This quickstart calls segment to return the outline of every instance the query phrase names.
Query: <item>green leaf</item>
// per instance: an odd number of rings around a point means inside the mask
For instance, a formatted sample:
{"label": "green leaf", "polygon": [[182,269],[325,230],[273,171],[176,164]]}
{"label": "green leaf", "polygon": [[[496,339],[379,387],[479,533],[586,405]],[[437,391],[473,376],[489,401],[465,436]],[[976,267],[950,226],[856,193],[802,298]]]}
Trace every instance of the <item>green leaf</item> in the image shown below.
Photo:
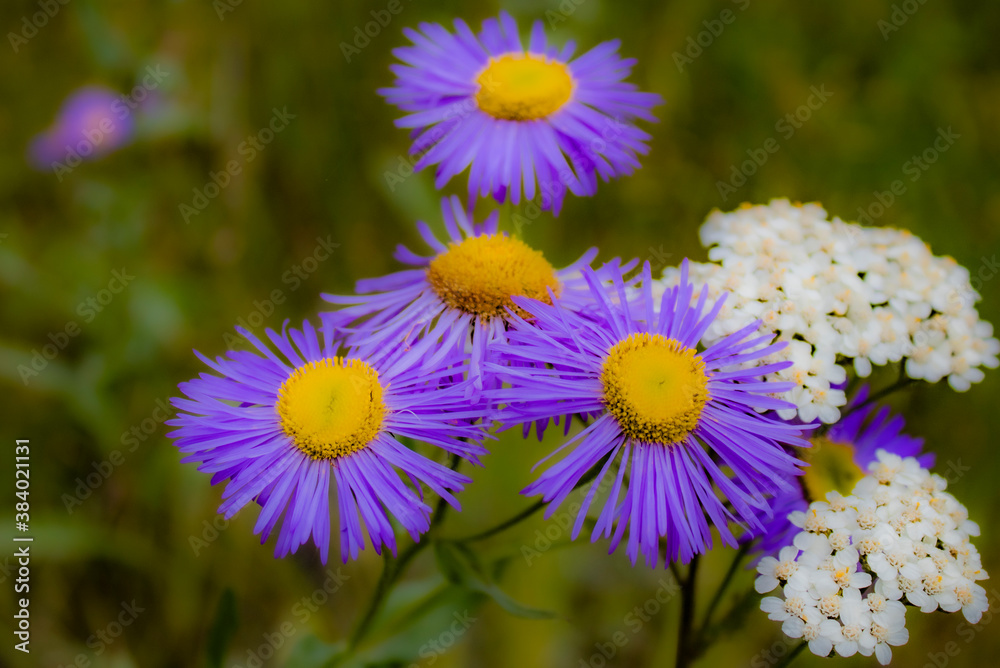
{"label": "green leaf", "polygon": [[469,582],[482,580],[481,567],[475,554],[467,547],[459,543],[448,541],[435,541],[434,546],[435,554],[439,568],[447,580],[454,584],[468,586]]}
{"label": "green leaf", "polygon": [[534,608],[524,605],[516,601],[494,584],[490,584],[476,590],[490,597],[502,608],[508,613],[517,617],[529,619],[550,619],[555,617],[555,613],[551,611]]}
{"label": "green leaf", "polygon": [[222,668],[227,649],[238,627],[238,615],[235,597],[233,590],[227,587],[223,592],[219,600],[218,608],[211,628],[209,632],[206,646],[207,662],[209,668]]}
{"label": "green leaf", "polygon": [[325,643],[314,635],[308,634],[294,647],[285,665],[300,668],[326,668],[334,666],[339,666],[346,653],[346,643],[342,641],[331,644]]}
{"label": "green leaf", "polygon": [[125,43],[121,37],[119,32],[113,29],[109,21],[102,16],[103,12],[99,12],[88,3],[83,3],[75,6],[78,19],[83,29],[83,34],[95,60],[103,68],[123,67],[130,57]]}
{"label": "green leaf", "polygon": [[436,541],[434,545],[436,558],[440,569],[448,581],[472,591],[490,597],[503,609],[514,616],[531,619],[547,619],[555,616],[553,612],[525,606],[512,598],[488,577],[477,555],[466,545],[450,541]]}
{"label": "green leaf", "polygon": [[[356,649],[349,662],[337,663],[337,668],[352,668],[401,662],[405,668],[419,662],[423,668],[428,664],[418,660],[419,651],[425,647],[430,639],[439,638],[443,632],[455,633],[450,628],[459,615],[477,610],[487,597],[464,587],[445,582],[439,572],[435,573],[438,586],[426,596],[404,609],[398,611],[399,616],[388,622],[382,634],[372,633],[369,643]],[[457,642],[464,633],[448,637]]]}
{"label": "green leaf", "polygon": [[734,602],[728,612],[719,620],[711,624],[709,628],[704,631],[704,638],[701,649],[702,652],[723,634],[731,634],[736,630],[743,627],[749,614],[758,607],[760,596],[755,594],[755,590],[751,587],[738,599]]}

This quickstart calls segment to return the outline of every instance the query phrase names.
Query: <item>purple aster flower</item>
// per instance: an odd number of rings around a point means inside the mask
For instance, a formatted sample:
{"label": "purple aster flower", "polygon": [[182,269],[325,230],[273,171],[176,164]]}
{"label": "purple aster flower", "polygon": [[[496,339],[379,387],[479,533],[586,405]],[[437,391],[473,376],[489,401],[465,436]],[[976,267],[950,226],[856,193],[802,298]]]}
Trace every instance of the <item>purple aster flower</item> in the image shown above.
{"label": "purple aster flower", "polygon": [[[322,298],[345,307],[321,315],[326,323],[347,335],[349,342],[383,345],[400,339],[410,341],[422,336],[441,341],[439,356],[455,349],[466,350],[471,358],[470,397],[483,389],[482,365],[492,344],[506,340],[506,326],[512,314],[528,315],[511,300],[515,295],[548,301],[550,292],[572,307],[584,309],[590,300],[589,290],[581,272],[596,256],[597,250],[593,247],[574,263],[561,270],[554,269],[539,251],[533,249],[522,241],[498,231],[498,213],[494,212],[482,224],[474,224],[456,197],[442,199],[442,212],[448,236],[445,242],[440,241],[423,221],[417,223],[421,235],[434,254],[430,256],[420,256],[400,244],[394,258],[415,268],[377,278],[357,281],[356,295],[344,296],[324,294]],[[616,271],[628,271],[635,262],[620,267],[616,259],[601,268],[598,275],[606,279]]]}
{"label": "purple aster flower", "polygon": [[52,126],[34,138],[28,149],[28,157],[33,166],[42,170],[74,167],[79,161],[97,159],[127,144],[134,134],[135,124],[129,109],[121,100],[121,96],[107,88],[92,86],[83,88],[71,95],[65,102]]}
{"label": "purple aster flower", "polygon": [[461,490],[470,479],[402,444],[398,438],[411,438],[476,463],[485,450],[478,442],[484,434],[475,421],[482,412],[465,399],[462,362],[451,355],[431,355],[432,342],[354,349],[342,356],[330,329],[315,330],[307,321],[302,329],[266,330],[274,349],[241,328],[236,328],[258,351],[237,351],[212,361],[196,353],[217,375],[206,373],[178,387],[187,397],[172,400],[181,413],[168,423],[179,428],[170,434],[187,460],[201,462],[199,470],[212,473],[212,484],[228,480],[219,511],[228,519],[253,500],[262,507],[254,529],[265,542],[284,512],[275,550],[276,558],[293,552],[312,537],[325,563],[331,540],[330,496],[335,496],[339,520],[342,559],[355,558],[365,546],[365,531],[377,554],[385,544],[395,555],[396,543],[391,516],[416,540],[429,528],[431,509],[423,499],[425,485],[454,507],[460,507],[451,492]]}
{"label": "purple aster flower", "polygon": [[489,391],[486,396],[503,406],[496,417],[510,424],[561,414],[594,412],[599,416],[554,452],[566,454],[523,491],[544,496],[550,516],[590,470],[597,472],[575,521],[572,537],[578,536],[596,493],[607,477],[610,488],[590,538],[611,537],[610,551],[614,551],[628,529],[627,553],[634,565],[640,552],[651,566],[658,564],[661,538],[666,538],[666,561],[687,560],[711,547],[713,525],[727,545],[737,544],[728,526],[733,521],[760,527],[759,514],[767,510],[765,496],[790,485],[800,463],[781,444],[807,445],[798,428],[755,410],[773,410],[790,405],[770,395],[788,390],[792,384],[760,381],[760,376],[787,367],[788,362],[743,368],[780,348],[784,343],[768,344],[773,335],[756,336],[756,322],[699,352],[699,340],[720,310],[722,299],[707,309],[707,291],[703,288],[694,306],[685,261],[680,284],[664,292],[658,310],[651,291],[650,267],[645,265],[638,297],[631,299],[620,276],[612,293],[591,271],[584,271],[601,317],[584,317],[557,301],[553,305],[516,297],[514,302],[533,317],[533,323],[517,318],[506,343],[497,347],[498,358],[512,366],[492,363],[487,367],[511,386]]}
{"label": "purple aster flower", "polygon": [[395,125],[413,130],[412,154],[421,156],[414,169],[436,164],[436,188],[440,188],[454,176],[469,168],[469,202],[491,195],[501,203],[509,196],[516,205],[523,195],[529,201],[536,196],[536,181],[542,193],[542,207],[558,214],[567,189],[579,197],[595,194],[598,175],[604,180],[630,174],[640,166],[637,155],[647,153],[650,135],[633,125],[636,118],[656,122],[649,109],[663,102],[658,94],[639,92],[634,84],[624,82],[636,61],[618,56],[619,40],[603,43],[575,59],[573,41],[560,49],[547,41],[541,20],[534,23],[526,50],[513,17],[503,11],[498,18],[486,19],[478,36],[460,19],[454,20],[455,34],[438,24],[420,23],[420,32],[406,27],[403,32],[414,44],[393,51],[404,64],[391,66],[396,78],[393,87],[379,90],[386,100],[406,113]]}
{"label": "purple aster flower", "polygon": [[924,440],[903,434],[904,417],[893,413],[888,406],[879,407],[873,403],[865,405],[869,395],[869,387],[863,384],[845,409],[846,416],[830,426],[824,434],[814,435],[811,439],[812,447],[800,453],[808,466],[801,477],[772,500],[773,516],[762,518],[764,526],[761,531],[752,533],[750,537],[759,539],[754,548],[760,556],[775,555],[785,546],[791,545],[794,537],[802,530],[788,522],[788,514],[795,511],[805,511],[813,501],[824,500],[829,492],[835,491],[846,496],[867,473],[869,464],[877,461],[876,452],[881,449],[902,457],[916,457],[925,469],[934,465],[934,453],[920,454]]}

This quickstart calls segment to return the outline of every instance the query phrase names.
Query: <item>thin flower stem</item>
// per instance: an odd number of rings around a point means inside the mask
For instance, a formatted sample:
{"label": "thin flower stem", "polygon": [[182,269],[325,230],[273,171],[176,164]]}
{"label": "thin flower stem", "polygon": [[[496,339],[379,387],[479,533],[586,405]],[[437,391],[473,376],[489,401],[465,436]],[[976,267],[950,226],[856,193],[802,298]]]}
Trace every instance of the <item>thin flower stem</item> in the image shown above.
{"label": "thin flower stem", "polygon": [[789,666],[800,653],[805,649],[808,644],[806,641],[800,643],[779,662],[774,668],[783,668]]}
{"label": "thin flower stem", "polygon": [[739,566],[748,552],[751,542],[747,540],[739,549],[733,559],[724,577],[707,608],[702,624],[697,634],[698,640],[695,646],[700,646],[706,633],[710,627],[713,614],[721,602],[728,587],[738,570]]}
{"label": "thin flower stem", "polygon": [[684,579],[677,566],[677,562],[671,561],[669,565],[671,572],[678,584],[682,583]]}
{"label": "thin flower stem", "polygon": [[395,578],[394,572],[398,572],[393,566],[393,562],[387,550],[383,554],[383,567],[375,591],[363,616],[352,633],[349,642],[349,648],[353,650],[367,633],[389,590]]}
{"label": "thin flower stem", "polygon": [[540,500],[504,521],[490,528],[478,533],[462,538],[456,540],[455,542],[466,543],[480,541],[502,532],[511,527],[526,519],[542,509],[545,505],[544,501]]}
{"label": "thin flower stem", "polygon": [[[354,650],[370,630],[372,623],[384,604],[395,583],[412,560],[431,543],[430,536],[443,521],[450,507],[443,497],[439,497],[431,519],[430,526],[422,541],[412,543],[394,559],[388,551],[383,552],[383,568],[374,593],[364,614],[350,636],[348,644],[349,650]],[[458,455],[452,454],[450,467],[453,471],[458,469],[462,460]]]}
{"label": "thin flower stem", "polygon": [[700,555],[696,554],[691,559],[686,576],[681,582],[681,616],[678,630],[677,653],[675,668],[685,668],[690,665],[694,658],[694,653],[692,649],[692,631],[695,609],[696,584]]}
{"label": "thin flower stem", "polygon": [[387,625],[390,630],[390,637],[396,636],[400,629],[405,629],[419,622],[423,612],[431,609],[447,596],[452,586],[448,581],[445,581],[407,607],[394,612]]}
{"label": "thin flower stem", "polygon": [[865,401],[853,406],[849,407],[842,412],[841,419],[856,411],[864,408],[876,402],[897,391],[905,388],[917,382],[916,380],[905,375],[905,369],[901,367],[899,376],[894,383],[870,395]]}
{"label": "thin flower stem", "polygon": [[[462,538],[454,539],[454,542],[463,543],[476,542],[491,537],[512,527],[535,514],[548,503],[544,500],[539,500],[508,519],[481,532],[467,536]],[[597,465],[588,471],[577,483],[574,487],[575,490],[592,481],[596,476],[600,469]]]}

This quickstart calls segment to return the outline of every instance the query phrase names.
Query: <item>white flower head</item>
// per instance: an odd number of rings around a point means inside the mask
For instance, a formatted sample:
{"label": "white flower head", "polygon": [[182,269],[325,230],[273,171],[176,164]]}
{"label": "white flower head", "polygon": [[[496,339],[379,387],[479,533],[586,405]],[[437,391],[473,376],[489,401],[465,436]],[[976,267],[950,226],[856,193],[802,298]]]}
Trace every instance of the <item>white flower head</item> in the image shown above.
{"label": "white flower head", "polygon": [[[846,379],[846,370],[837,360],[848,360],[859,377],[869,376],[873,367],[902,361],[908,377],[933,382],[945,379],[959,392],[984,379],[982,368],[997,368],[1000,345],[989,322],[981,321],[974,306],[981,296],[972,288],[969,271],[949,257],[935,256],[925,243],[908,231],[889,228],[868,228],[833,218],[818,204],[792,204],[786,200],[774,200],[769,205],[744,205],[732,213],[712,212],[700,229],[702,244],[708,249],[709,263],[689,263],[690,279],[707,285],[712,296],[730,293],[719,315],[704,335],[709,345],[755,321],[789,345],[760,363],[792,360],[792,366],[766,375],[767,380],[793,381],[795,388],[781,396],[797,407],[779,412],[784,420],[797,416],[804,421],[836,422],[847,399],[840,386]],[[662,282],[664,289],[679,282],[680,269],[666,268]]]}
{"label": "white flower head", "polygon": [[762,593],[781,587],[780,595],[764,598],[760,606],[772,620],[781,621],[784,634],[807,641],[810,651],[819,656],[874,655],[883,666],[891,660],[893,646],[905,644],[909,637],[905,624],[906,603],[923,611],[961,612],[970,623],[977,623],[989,606],[985,590],[976,582],[987,577],[970,537],[978,534],[978,525],[968,520],[968,511],[946,490],[947,481],[922,468],[914,457],[905,458],[879,450],[867,476],[857,483],[852,494],[812,503],[804,512],[791,513],[788,520],[801,529],[790,546],[783,547],[777,558],[766,557],[758,563],[757,590]]}

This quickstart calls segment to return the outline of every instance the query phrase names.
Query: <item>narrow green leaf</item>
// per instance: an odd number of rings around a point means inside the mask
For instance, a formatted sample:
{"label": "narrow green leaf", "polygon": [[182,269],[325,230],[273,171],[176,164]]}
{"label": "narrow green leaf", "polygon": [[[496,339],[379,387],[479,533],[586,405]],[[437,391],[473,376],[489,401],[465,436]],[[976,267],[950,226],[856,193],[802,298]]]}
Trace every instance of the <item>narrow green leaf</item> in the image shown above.
{"label": "narrow green leaf", "polygon": [[554,612],[530,607],[522,604],[513,599],[495,584],[491,584],[477,590],[493,599],[500,607],[513,616],[529,619],[549,619],[555,616]]}
{"label": "narrow green leaf", "polygon": [[220,597],[214,621],[208,635],[206,646],[207,664],[210,668],[222,668],[227,649],[238,627],[238,615],[235,597],[233,590],[227,587]]}
{"label": "narrow green leaf", "polygon": [[439,569],[446,579],[453,584],[465,585],[470,577],[474,575],[470,571],[469,564],[455,546],[456,544],[449,541],[434,541],[434,547],[435,555]]}
{"label": "narrow green leaf", "polygon": [[285,665],[300,668],[325,668],[341,665],[341,661],[345,658],[346,643],[342,641],[331,644],[326,643],[310,633],[297,643],[290,654]]}
{"label": "narrow green leaf", "polygon": [[477,555],[467,545],[449,541],[436,541],[434,547],[440,569],[448,581],[474,592],[483,594],[491,598],[503,609],[514,616],[531,619],[542,619],[554,617],[554,613],[525,606],[514,600],[496,584],[491,579],[486,573]]}

